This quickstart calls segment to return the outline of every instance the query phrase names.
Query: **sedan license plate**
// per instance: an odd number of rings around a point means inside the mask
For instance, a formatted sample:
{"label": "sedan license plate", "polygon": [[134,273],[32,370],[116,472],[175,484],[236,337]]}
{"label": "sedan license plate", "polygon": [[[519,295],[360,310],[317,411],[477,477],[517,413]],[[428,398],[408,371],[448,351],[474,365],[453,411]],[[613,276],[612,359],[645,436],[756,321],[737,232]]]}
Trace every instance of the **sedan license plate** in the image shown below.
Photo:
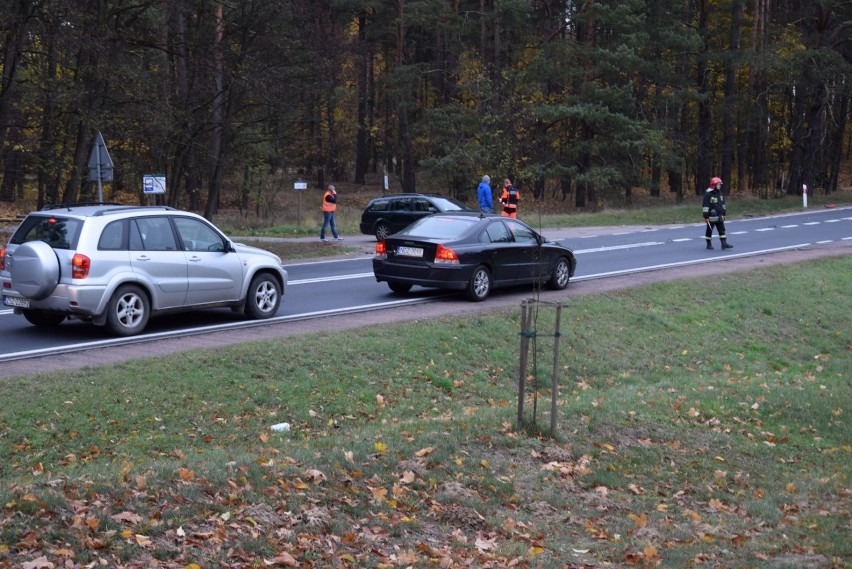
{"label": "sedan license plate", "polygon": [[397,249],[397,255],[403,256],[416,257],[423,257],[424,252],[423,248],[414,247],[398,246]]}
{"label": "sedan license plate", "polygon": [[3,296],[3,305],[24,308],[30,308],[30,303],[29,299],[17,297]]}

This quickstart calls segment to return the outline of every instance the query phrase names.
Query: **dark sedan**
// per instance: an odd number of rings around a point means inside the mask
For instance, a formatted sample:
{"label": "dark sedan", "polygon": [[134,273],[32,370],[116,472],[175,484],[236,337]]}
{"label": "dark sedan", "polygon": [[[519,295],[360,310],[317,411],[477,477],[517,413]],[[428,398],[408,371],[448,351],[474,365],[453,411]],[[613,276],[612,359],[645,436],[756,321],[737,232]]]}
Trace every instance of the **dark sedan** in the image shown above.
{"label": "dark sedan", "polygon": [[450,197],[437,194],[406,193],[379,197],[370,201],[362,213],[360,228],[361,233],[375,235],[377,240],[381,240],[394,233],[406,227],[415,221],[431,214],[452,211],[472,211],[466,205]]}
{"label": "dark sedan", "polygon": [[391,290],[397,293],[406,293],[415,285],[426,287],[464,291],[470,300],[479,301],[486,299],[493,288],[525,284],[545,285],[554,290],[564,289],[575,272],[576,260],[572,250],[557,243],[550,242],[524,223],[516,219],[473,212],[454,212],[432,215],[416,222],[399,232],[377,243],[373,266],[375,278],[379,282],[387,282]]}

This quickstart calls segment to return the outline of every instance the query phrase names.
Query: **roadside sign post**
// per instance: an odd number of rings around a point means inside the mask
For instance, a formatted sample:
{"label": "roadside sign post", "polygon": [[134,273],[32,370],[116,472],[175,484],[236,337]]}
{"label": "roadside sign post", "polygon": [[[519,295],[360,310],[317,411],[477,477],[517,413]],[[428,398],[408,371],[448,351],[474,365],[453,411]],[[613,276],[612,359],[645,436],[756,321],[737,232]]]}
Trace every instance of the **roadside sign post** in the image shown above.
{"label": "roadside sign post", "polygon": [[114,165],[109,154],[105,141],[101,133],[97,132],[88,163],[90,181],[96,181],[98,185],[98,202],[103,203],[103,193],[102,182],[112,182]]}
{"label": "roadside sign post", "polygon": [[151,174],[143,174],[142,187],[144,195],[161,195],[166,193],[166,178],[165,174],[159,173],[155,173]]}
{"label": "roadside sign post", "polygon": [[302,198],[302,192],[307,189],[308,185],[306,181],[300,180],[294,181],[294,190],[297,191],[298,197],[298,201],[297,226],[301,227],[301,220]]}
{"label": "roadside sign post", "polygon": [[808,188],[806,184],[803,184],[802,190],[803,202],[803,207],[806,208],[808,207]]}

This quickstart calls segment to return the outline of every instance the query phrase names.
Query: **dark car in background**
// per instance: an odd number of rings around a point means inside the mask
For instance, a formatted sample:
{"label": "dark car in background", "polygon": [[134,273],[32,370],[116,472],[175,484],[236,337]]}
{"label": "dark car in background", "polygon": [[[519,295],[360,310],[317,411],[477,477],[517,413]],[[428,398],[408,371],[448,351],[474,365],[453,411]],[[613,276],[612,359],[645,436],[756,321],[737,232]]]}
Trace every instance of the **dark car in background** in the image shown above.
{"label": "dark car in background", "polygon": [[435,213],[453,211],[473,211],[467,205],[447,196],[435,194],[407,193],[379,197],[370,201],[363,212],[361,217],[360,228],[361,233],[376,236],[377,240],[381,240],[426,216]]}
{"label": "dark car in background", "polygon": [[532,284],[558,290],[565,289],[576,268],[576,259],[572,250],[555,242],[550,242],[520,220],[495,215],[472,212],[449,212],[426,217],[377,243],[372,267],[377,282],[387,282],[391,290],[399,294],[407,293],[414,286],[464,291],[467,297],[475,301],[483,301],[494,288],[515,285]]}

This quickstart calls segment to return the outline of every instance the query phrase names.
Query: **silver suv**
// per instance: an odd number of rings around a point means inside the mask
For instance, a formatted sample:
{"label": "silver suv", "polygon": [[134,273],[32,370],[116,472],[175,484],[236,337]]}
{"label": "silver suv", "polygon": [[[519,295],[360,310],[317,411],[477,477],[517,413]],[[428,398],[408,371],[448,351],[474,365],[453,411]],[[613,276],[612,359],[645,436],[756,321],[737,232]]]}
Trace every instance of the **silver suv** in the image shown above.
{"label": "silver suv", "polygon": [[3,305],[12,308],[36,326],[56,326],[68,318],[85,320],[108,328],[114,335],[129,336],[142,332],[153,314],[228,306],[252,319],[270,318],[278,312],[288,277],[279,257],[267,251],[233,242],[202,216],[162,206],[81,205],[55,206],[31,213],[24,219],[0,254],[0,283]]}

